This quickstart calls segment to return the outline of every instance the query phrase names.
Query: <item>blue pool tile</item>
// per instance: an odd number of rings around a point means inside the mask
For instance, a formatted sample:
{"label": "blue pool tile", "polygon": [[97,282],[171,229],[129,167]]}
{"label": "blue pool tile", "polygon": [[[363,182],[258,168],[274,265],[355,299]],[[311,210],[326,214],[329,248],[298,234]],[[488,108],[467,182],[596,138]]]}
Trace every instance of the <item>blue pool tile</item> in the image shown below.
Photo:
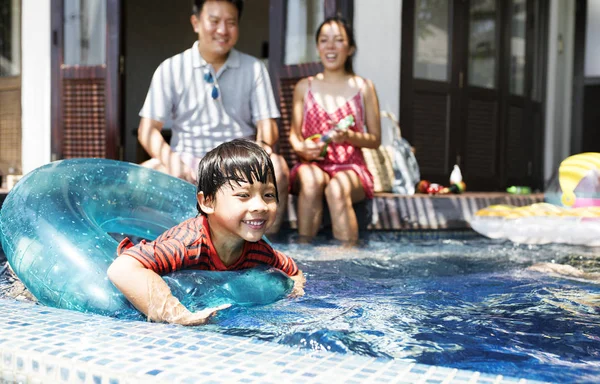
{"label": "blue pool tile", "polygon": [[66,352],[66,350],[62,349],[57,349],[50,351],[48,354],[55,356],[62,353]]}
{"label": "blue pool tile", "polygon": [[85,382],[86,378],[86,372],[79,370],[77,370],[76,375],[80,382]]}
{"label": "blue pool tile", "polygon": [[152,370],[145,373],[153,376],[155,376],[161,373],[162,372],[164,371],[161,370],[156,369]]}
{"label": "blue pool tile", "polygon": [[108,364],[112,362],[113,362],[113,360],[105,358],[98,360],[95,363],[103,366]]}
{"label": "blue pool tile", "polygon": [[69,379],[70,374],[70,370],[67,368],[61,368],[60,371],[60,376],[62,381],[68,381]]}

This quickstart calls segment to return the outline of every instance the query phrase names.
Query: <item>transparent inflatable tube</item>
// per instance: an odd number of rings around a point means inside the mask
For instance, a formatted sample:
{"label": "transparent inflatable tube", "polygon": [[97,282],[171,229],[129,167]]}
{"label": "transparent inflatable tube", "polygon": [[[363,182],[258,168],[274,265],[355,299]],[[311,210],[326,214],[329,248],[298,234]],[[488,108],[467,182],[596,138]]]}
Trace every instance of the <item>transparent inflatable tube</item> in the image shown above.
{"label": "transparent inflatable tube", "polygon": [[[196,215],[195,187],[191,184],[159,172],[129,163],[103,159],[74,159],[50,163],[33,171],[21,179],[8,195],[0,212],[0,225],[2,246],[12,269],[39,302],[49,306],[125,318],[141,318],[141,313],[137,312],[107,278],[106,271],[116,256],[117,242],[110,233],[153,239],[169,228]],[[294,282],[278,270],[247,270],[238,272],[181,271],[164,277],[175,295],[191,310],[224,303],[243,305],[267,304],[284,297],[291,291]]]}

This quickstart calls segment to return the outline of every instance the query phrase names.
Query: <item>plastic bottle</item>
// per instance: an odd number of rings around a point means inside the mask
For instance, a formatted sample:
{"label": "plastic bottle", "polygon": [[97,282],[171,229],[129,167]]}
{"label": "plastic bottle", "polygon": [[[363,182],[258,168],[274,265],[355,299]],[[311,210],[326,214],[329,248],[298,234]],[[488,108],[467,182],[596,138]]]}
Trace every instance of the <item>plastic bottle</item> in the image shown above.
{"label": "plastic bottle", "polygon": [[344,131],[355,124],[355,121],[353,115],[348,115],[343,118],[330,130],[323,134],[316,134],[309,137],[306,140],[320,141],[325,143],[326,145],[324,146],[320,156],[323,157],[327,154],[327,147],[331,140],[331,136],[334,131]]}
{"label": "plastic bottle", "polygon": [[451,173],[449,180],[449,184],[452,185],[454,184],[458,184],[463,181],[461,170],[457,164],[455,164]]}

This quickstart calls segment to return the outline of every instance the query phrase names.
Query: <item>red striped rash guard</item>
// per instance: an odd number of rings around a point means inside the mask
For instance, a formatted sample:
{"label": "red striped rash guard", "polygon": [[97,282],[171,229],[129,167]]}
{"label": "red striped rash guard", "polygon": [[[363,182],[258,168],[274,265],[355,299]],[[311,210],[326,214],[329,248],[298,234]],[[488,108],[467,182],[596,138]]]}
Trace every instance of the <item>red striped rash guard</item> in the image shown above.
{"label": "red striped rash guard", "polygon": [[184,269],[194,269],[216,271],[226,271],[246,269],[262,265],[267,265],[278,269],[290,276],[298,274],[298,267],[292,259],[275,250],[263,240],[256,242],[245,242],[241,256],[236,262],[229,266],[225,266],[219,257],[211,241],[207,217],[201,216],[189,219],[161,234],[157,239],[151,242],[142,241],[135,246],[128,237],[122,240],[117,249],[118,256],[126,255],[132,257],[138,261],[146,268],[152,270],[161,275]]}

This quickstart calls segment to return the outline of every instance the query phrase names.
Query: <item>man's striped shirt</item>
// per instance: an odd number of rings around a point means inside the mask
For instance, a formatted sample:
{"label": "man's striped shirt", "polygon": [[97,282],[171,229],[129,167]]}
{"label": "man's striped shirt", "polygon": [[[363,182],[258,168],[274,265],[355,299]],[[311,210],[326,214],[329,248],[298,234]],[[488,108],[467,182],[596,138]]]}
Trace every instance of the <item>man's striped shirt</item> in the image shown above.
{"label": "man's striped shirt", "polygon": [[256,242],[245,242],[241,256],[236,262],[229,266],[225,266],[219,257],[211,241],[207,217],[201,216],[196,218],[189,219],[161,234],[155,241],[149,242],[143,240],[135,246],[127,237],[120,243],[117,250],[119,256],[125,255],[130,256],[137,260],[146,268],[152,270],[161,275],[184,269],[195,269],[217,271],[227,271],[253,268],[263,264],[279,269],[290,276],[297,275],[298,267],[292,259],[275,250],[263,240]]}

